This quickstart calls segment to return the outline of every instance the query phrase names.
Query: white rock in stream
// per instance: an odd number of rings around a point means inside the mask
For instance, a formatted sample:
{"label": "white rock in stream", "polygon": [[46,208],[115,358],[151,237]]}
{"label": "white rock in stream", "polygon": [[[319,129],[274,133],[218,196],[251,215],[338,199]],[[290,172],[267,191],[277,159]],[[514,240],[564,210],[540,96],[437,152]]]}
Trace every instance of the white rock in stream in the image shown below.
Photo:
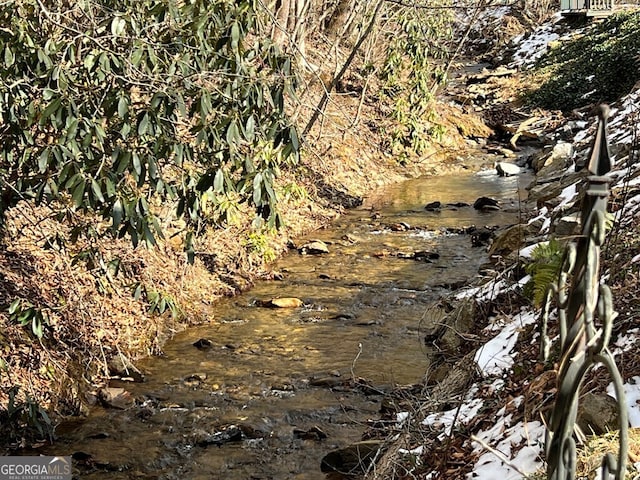
{"label": "white rock in stream", "polygon": [[521,168],[516,165],[511,163],[505,162],[496,162],[494,165],[498,175],[501,176],[506,176],[517,175],[521,173]]}
{"label": "white rock in stream", "polygon": [[330,252],[326,243],[319,240],[314,240],[310,242],[303,245],[298,248],[299,252],[304,255],[307,254],[313,255],[316,254],[325,254]]}

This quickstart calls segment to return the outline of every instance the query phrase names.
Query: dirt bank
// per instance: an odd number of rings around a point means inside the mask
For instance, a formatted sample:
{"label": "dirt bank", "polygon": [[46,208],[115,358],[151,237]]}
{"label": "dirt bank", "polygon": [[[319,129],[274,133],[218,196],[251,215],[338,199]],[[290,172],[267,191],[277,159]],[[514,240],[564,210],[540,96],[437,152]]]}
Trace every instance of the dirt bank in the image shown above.
{"label": "dirt bank", "polygon": [[[132,247],[128,241],[91,237],[74,243],[75,234],[54,217],[51,209],[23,202],[11,211],[0,253],[0,305],[13,305],[13,314],[0,311],[0,412],[6,431],[2,433],[12,446],[29,446],[46,439],[52,416],[82,413],[84,403],[95,399],[95,390],[114,375],[135,377],[135,359],[161,352],[164,341],[177,331],[198,323],[217,321],[205,312],[217,299],[248,289],[256,277],[269,277],[269,261],[280,255],[297,236],[328,224],[346,208],[360,203],[362,196],[381,185],[400,181],[409,177],[465,168],[464,159],[455,154],[486,138],[491,132],[476,116],[444,103],[437,108],[439,120],[446,132],[441,141],[432,144],[427,155],[401,162],[386,152],[386,140],[380,127],[386,121],[377,102],[363,102],[357,95],[335,95],[324,116],[308,136],[300,167],[282,174],[278,181],[282,198],[281,208],[286,225],[279,232],[255,232],[250,226],[250,212],[239,211],[235,222],[206,232],[197,242],[195,264],[188,264],[182,247],[182,224],[174,222],[158,248]],[[81,219],[89,232],[100,219],[89,217]],[[42,327],[44,334],[40,340],[30,330]],[[320,96],[320,90],[308,100],[312,106]],[[68,215],[80,215],[69,208]]]}

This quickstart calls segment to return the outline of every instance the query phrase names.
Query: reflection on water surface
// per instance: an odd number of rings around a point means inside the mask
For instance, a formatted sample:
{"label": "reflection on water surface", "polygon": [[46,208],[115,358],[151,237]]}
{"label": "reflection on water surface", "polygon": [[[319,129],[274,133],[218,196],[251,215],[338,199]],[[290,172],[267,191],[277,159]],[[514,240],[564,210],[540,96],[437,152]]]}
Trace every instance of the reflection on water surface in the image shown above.
{"label": "reflection on water surface", "polygon": [[[284,274],[284,280],[259,282],[254,289],[240,297],[224,300],[210,311],[211,324],[183,331],[167,344],[163,357],[145,359],[140,366],[147,376],[145,384],[117,383],[137,399],[136,406],[125,410],[95,408],[87,421],[73,428],[60,427],[60,442],[50,449],[52,454],[77,454],[81,478],[252,479],[321,479],[320,460],[329,451],[360,439],[369,419],[377,419],[382,396],[348,388],[349,380],[356,375],[383,390],[392,385],[419,382],[429,364],[429,352],[421,340],[428,326],[421,320],[427,306],[445,292],[447,285],[474,278],[486,254],[482,249],[471,247],[469,235],[447,233],[446,228],[508,224],[517,222],[519,178],[469,174],[424,178],[385,188],[339,219],[333,228],[312,234],[329,245],[329,255],[300,255],[293,250],[273,267]],[[501,200],[504,211],[484,213],[470,207],[444,208],[439,212],[425,212],[424,205],[434,201],[471,204],[482,194]],[[305,306],[293,309],[270,309],[257,306],[260,301],[276,297],[298,297]],[[401,257],[417,251],[440,254],[428,261]],[[238,431],[240,441],[218,442],[221,437]],[[208,347],[199,349],[192,344],[202,338],[212,341]],[[303,433],[316,432],[315,427],[327,437]]]}

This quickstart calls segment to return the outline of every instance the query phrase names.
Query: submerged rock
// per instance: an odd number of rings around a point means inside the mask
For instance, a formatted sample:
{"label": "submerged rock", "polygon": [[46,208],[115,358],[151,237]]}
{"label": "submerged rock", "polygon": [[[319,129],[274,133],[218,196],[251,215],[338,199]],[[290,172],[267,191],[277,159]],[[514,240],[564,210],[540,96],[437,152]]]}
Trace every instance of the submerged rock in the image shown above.
{"label": "submerged rock", "polygon": [[463,202],[454,202],[452,203],[447,203],[448,208],[449,207],[458,208],[469,207],[470,205],[469,203]]}
{"label": "submerged rock", "polygon": [[296,308],[301,307],[304,303],[302,300],[294,297],[284,297],[282,298],[275,298],[270,300],[258,302],[260,306],[274,308]]}
{"label": "submerged rock", "polygon": [[310,378],[309,385],[317,387],[332,388],[342,385],[350,381],[343,379],[339,376],[332,375],[334,376],[319,376]]}
{"label": "submerged rock", "polygon": [[226,443],[241,441],[243,437],[243,434],[241,428],[235,425],[229,425],[221,430],[212,434],[200,432],[195,433],[197,445],[203,447],[211,445],[215,445],[220,446]]}
{"label": "submerged rock", "polygon": [[183,384],[188,387],[197,387],[208,378],[206,373],[194,373],[183,378]]}
{"label": "submerged rock", "polygon": [[440,258],[440,254],[436,252],[428,251],[424,250],[422,251],[418,251],[414,252],[414,259],[420,261],[426,261],[428,262],[432,260],[436,260]]}
{"label": "submerged rock", "polygon": [[198,349],[201,350],[206,350],[212,347],[212,342],[208,339],[204,338],[200,338],[195,342],[192,345]]}
{"label": "submerged rock", "polygon": [[492,242],[493,238],[493,230],[484,227],[482,228],[477,228],[469,232],[471,236],[471,243],[473,247],[479,247],[488,245]]}
{"label": "submerged rock", "polygon": [[122,388],[107,387],[99,389],[97,397],[104,407],[123,410],[133,406],[135,400],[131,397],[130,393]]}
{"label": "submerged rock", "polygon": [[404,231],[411,230],[411,226],[408,223],[404,222],[398,222],[400,223],[391,224],[388,228],[393,231]]}
{"label": "submerged rock", "polygon": [[425,205],[424,209],[428,211],[438,211],[441,209],[442,205],[443,204],[439,201],[434,201]]}
{"label": "submerged rock", "polygon": [[294,437],[299,438],[305,440],[313,440],[320,441],[325,439],[329,436],[317,426],[314,426],[307,430],[298,429],[294,429],[293,432]]}
{"label": "submerged rock", "polygon": [[412,259],[418,261],[431,262],[432,260],[436,260],[440,258],[440,254],[436,252],[429,251],[423,250],[418,251],[408,252],[398,252],[395,254],[397,258],[406,259]]}

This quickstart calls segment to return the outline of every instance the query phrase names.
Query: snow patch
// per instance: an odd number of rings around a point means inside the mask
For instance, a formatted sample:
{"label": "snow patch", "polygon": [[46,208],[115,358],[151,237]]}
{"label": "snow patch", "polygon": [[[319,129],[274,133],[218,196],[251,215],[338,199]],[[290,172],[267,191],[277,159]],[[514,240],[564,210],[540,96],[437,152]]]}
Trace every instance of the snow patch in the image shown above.
{"label": "snow patch", "polygon": [[[636,376],[629,379],[629,381],[623,385],[624,392],[628,410],[630,426],[633,428],[640,427],[640,376]],[[613,382],[607,386],[607,393],[611,396],[617,399],[615,392]]]}
{"label": "snow patch", "polygon": [[556,208],[556,210],[561,208],[571,203],[578,193],[577,184],[571,184],[562,190],[558,198],[561,200],[560,204]]}
{"label": "snow patch", "polygon": [[537,247],[540,246],[548,245],[549,241],[544,241],[534,244],[530,245],[521,249],[520,248],[519,255],[520,257],[525,258],[531,258],[533,250]]}
{"label": "snow patch", "polygon": [[537,28],[525,39],[521,34],[513,39],[513,43],[519,43],[518,50],[514,53],[513,62],[509,65],[512,67],[525,66],[525,67],[533,65],[547,50],[550,43],[559,39],[560,35],[554,31],[556,27],[554,24],[546,24]]}
{"label": "snow patch", "polygon": [[[428,415],[422,422],[423,425],[430,426],[439,430],[444,430],[438,435],[438,439],[442,440],[448,436],[451,435],[454,425],[466,425],[476,416],[484,404],[483,400],[479,398],[475,398],[453,409]],[[477,387],[474,392],[477,393]]]}
{"label": "snow patch", "polygon": [[516,344],[520,330],[525,326],[536,322],[538,316],[533,312],[527,312],[521,314],[509,323],[505,325],[498,335],[477,350],[474,359],[484,376],[499,376],[506,370],[510,369],[514,362],[514,354],[513,350]]}
{"label": "snow patch", "polygon": [[480,433],[475,436],[485,444],[478,443],[474,451],[479,452],[485,450],[485,445],[489,445],[495,452],[487,452],[481,455],[476,463],[472,472],[467,475],[467,479],[472,480],[484,479],[517,480],[523,479],[523,475],[532,473],[539,469],[542,465],[540,458],[544,443],[545,435],[545,426],[537,421],[525,423],[521,422],[511,427],[507,427],[512,415],[508,415],[497,422],[495,426],[486,431]]}

